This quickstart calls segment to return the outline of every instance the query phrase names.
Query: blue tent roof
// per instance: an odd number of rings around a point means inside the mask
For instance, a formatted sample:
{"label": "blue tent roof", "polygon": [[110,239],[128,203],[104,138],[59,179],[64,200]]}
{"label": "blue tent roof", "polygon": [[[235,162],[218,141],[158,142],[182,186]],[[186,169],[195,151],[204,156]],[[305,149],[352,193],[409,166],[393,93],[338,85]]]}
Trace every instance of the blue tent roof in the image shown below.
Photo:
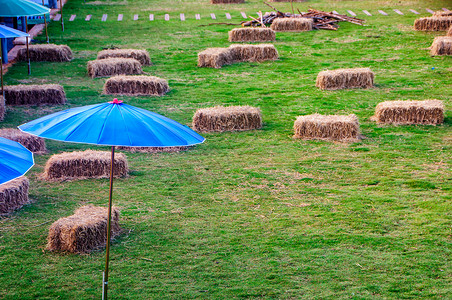
{"label": "blue tent roof", "polygon": [[12,28],[8,27],[4,25],[0,25],[0,38],[7,38],[24,37],[29,36],[29,34]]}

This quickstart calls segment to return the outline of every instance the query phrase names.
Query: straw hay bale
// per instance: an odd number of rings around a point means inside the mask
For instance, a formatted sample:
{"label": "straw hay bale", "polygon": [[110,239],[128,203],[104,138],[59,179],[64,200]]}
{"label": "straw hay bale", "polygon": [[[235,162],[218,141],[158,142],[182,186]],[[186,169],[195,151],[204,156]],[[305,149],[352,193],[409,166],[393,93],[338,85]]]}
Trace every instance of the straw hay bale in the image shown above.
{"label": "straw hay bale", "polygon": [[107,58],[104,59],[89,61],[87,65],[88,75],[93,78],[98,77],[106,77],[116,75],[124,75],[143,74],[141,64],[138,60],[131,58]]}
{"label": "straw hay bale", "polygon": [[374,73],[368,68],[356,68],[352,69],[340,69],[323,71],[319,72],[316,82],[316,87],[325,90],[332,90],[354,88],[369,88],[373,87],[374,81]]}
{"label": "straw hay bale", "polygon": [[232,54],[229,48],[209,48],[199,53],[198,54],[198,67],[203,67],[220,68],[224,65],[232,64],[234,62]]}
{"label": "straw hay bale", "polygon": [[5,100],[7,105],[37,105],[48,104],[52,105],[57,104],[62,104],[66,103],[66,97],[64,89],[61,85],[55,84],[46,84],[42,85],[13,85],[4,87],[5,93]]}
{"label": "straw hay bale", "polygon": [[229,31],[229,42],[262,42],[275,41],[275,33],[272,29],[268,28],[260,28],[249,27],[245,28],[235,28]]}
{"label": "straw hay bale", "polygon": [[4,120],[5,112],[5,100],[1,94],[0,97],[0,121],[3,121]]}
{"label": "straw hay bale", "polygon": [[426,17],[424,18],[416,19],[414,23],[414,29],[420,31],[446,31],[452,24],[452,17]]}
{"label": "straw hay bale", "polygon": [[4,128],[0,130],[0,137],[1,137],[15,141],[19,143],[35,154],[42,154],[47,152],[45,141],[44,139],[27,133],[23,132],[18,129],[12,128]]}
{"label": "straw hay bale", "polygon": [[133,153],[171,153],[185,151],[189,149],[191,147],[185,146],[164,147],[127,147],[119,146],[121,147],[116,147],[120,150],[127,151]]}
{"label": "straw hay bale", "polygon": [[270,28],[275,31],[284,32],[294,32],[309,31],[313,30],[313,19],[307,18],[277,18],[273,20],[273,21]]}
{"label": "straw hay bale", "polygon": [[435,125],[443,123],[444,119],[444,105],[442,101],[438,100],[426,100],[422,101],[387,101],[377,104],[375,111],[375,115],[372,119],[381,124],[412,124]]}
{"label": "straw hay bale", "polygon": [[0,185],[0,214],[7,214],[15,210],[20,208],[29,202],[28,194],[29,186],[29,181],[27,177],[22,176],[6,183]]}
{"label": "straw hay bale", "polygon": [[452,55],[452,36],[438,36],[440,37],[435,37],[431,47],[430,50],[431,55]]}
{"label": "straw hay bale", "polygon": [[436,11],[431,15],[434,17],[452,17],[452,11],[447,11],[439,10],[441,11]]}
{"label": "straw hay bale", "polygon": [[446,34],[446,36],[452,37],[452,25],[451,25],[448,30]]}
{"label": "straw hay bale", "polygon": [[153,76],[145,76],[141,75],[137,76],[126,76],[122,75],[109,78],[106,82],[103,90],[104,94],[108,94],[129,95],[133,96],[138,95],[148,96],[150,95],[157,96],[161,96],[167,93],[169,90],[168,82],[166,80]]}
{"label": "straw hay bale", "polygon": [[[40,44],[36,45],[29,45],[29,52],[31,61],[38,61],[61,62],[67,62],[72,60],[73,56],[71,49],[66,45],[44,44]],[[27,54],[26,47],[24,47],[18,50],[18,59],[21,61],[27,61]]]}
{"label": "straw hay bale", "polygon": [[[86,253],[105,246],[107,241],[108,208],[91,206],[93,205],[83,206],[76,210],[73,215],[59,219],[51,225],[47,239],[47,243],[46,250],[53,251],[62,251],[74,253]],[[120,234],[119,217],[119,211],[116,207],[112,207],[111,228],[111,239]]]}
{"label": "straw hay bale", "polygon": [[213,4],[231,4],[244,3],[244,0],[210,0],[210,3]]}
{"label": "straw hay bale", "polygon": [[242,45],[236,44],[238,45],[231,45],[229,48],[232,54],[234,61],[240,62],[243,61],[253,62],[257,61],[259,62],[269,60],[278,60],[278,53],[274,45],[272,44],[247,45]]}
{"label": "straw hay bale", "polygon": [[357,116],[353,114],[349,115],[327,115],[313,114],[311,115],[299,116],[294,123],[294,131],[295,133],[294,138],[311,139],[319,139],[343,141],[355,141],[358,139],[360,130]]}
{"label": "straw hay bale", "polygon": [[133,58],[137,60],[143,65],[151,65],[151,62],[149,54],[147,50],[133,49],[113,49],[111,50],[103,50],[98,53],[97,57],[98,61],[99,59],[114,58]]}
{"label": "straw hay bale", "polygon": [[199,132],[209,132],[240,131],[258,129],[262,127],[262,116],[259,108],[248,106],[231,106],[229,107],[217,106],[215,107],[198,109],[193,117],[193,128]]}
{"label": "straw hay bale", "polygon": [[[107,151],[101,151],[85,150],[87,151],[66,152],[54,155],[50,157],[45,166],[44,172],[41,177],[43,179],[49,181],[55,181],[78,180],[90,178],[108,178],[110,175],[110,171],[111,153]],[[122,177],[127,176],[129,170],[126,155],[119,153],[115,154],[114,167],[114,177]]]}

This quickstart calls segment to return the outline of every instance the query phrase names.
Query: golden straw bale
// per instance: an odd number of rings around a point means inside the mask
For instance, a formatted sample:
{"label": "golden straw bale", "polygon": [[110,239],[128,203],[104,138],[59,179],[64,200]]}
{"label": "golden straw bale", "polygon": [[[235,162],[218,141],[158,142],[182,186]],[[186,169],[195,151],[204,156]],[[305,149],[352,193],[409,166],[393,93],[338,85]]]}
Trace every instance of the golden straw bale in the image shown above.
{"label": "golden straw bale", "polygon": [[452,55],[452,36],[438,36],[440,37],[435,37],[431,47],[430,50],[431,55]]}
{"label": "golden straw bale", "polygon": [[27,133],[23,132],[18,129],[12,128],[4,128],[0,130],[0,137],[15,141],[19,143],[35,154],[42,154],[47,152],[46,145],[44,139]]}
{"label": "golden straw bale", "polygon": [[[91,206],[93,205],[83,206],[76,210],[74,214],[68,217],[61,218],[54,222],[49,229],[46,250],[53,251],[59,251],[75,253],[86,253],[106,246],[107,238],[108,208]],[[119,224],[119,211],[116,207],[112,207],[111,226],[111,239],[119,234],[121,230]]]}
{"label": "golden straw bale", "polygon": [[428,17],[417,19],[415,21],[414,25],[414,29],[420,31],[446,31],[452,24],[452,17],[448,16],[450,17]]}
{"label": "golden straw bale", "polygon": [[62,104],[66,103],[66,95],[64,89],[61,85],[57,84],[44,84],[42,85],[13,85],[4,87],[5,93],[5,100],[7,105],[35,105],[50,104],[48,105]]}
{"label": "golden straw bale", "polygon": [[22,176],[6,183],[0,185],[0,214],[7,214],[15,210],[20,208],[29,202],[28,194],[29,186],[29,181],[27,177]]}
{"label": "golden straw bale", "polygon": [[257,61],[259,62],[269,60],[278,60],[278,52],[273,44],[260,44],[256,45],[240,44],[232,45],[229,48],[231,51],[234,61],[240,62],[243,61],[253,62]]}
{"label": "golden straw bale", "polygon": [[356,68],[352,69],[340,69],[323,71],[319,72],[316,82],[316,87],[325,90],[332,90],[354,88],[369,88],[373,87],[374,83],[374,73],[368,68]]}
{"label": "golden straw bale", "polygon": [[260,109],[258,108],[247,106],[231,106],[229,107],[217,106],[215,107],[205,108],[197,110],[193,117],[193,128],[199,132],[209,132],[213,131],[217,132],[232,131],[240,131],[258,129],[262,127],[262,117]]}
{"label": "golden straw bale", "polygon": [[425,100],[423,101],[387,101],[377,104],[375,111],[375,116],[371,118],[380,124],[412,124],[435,125],[443,123],[444,119],[444,105],[442,101],[438,100]]}
{"label": "golden straw bale", "polygon": [[161,96],[167,93],[169,90],[168,82],[166,80],[153,76],[146,76],[142,75],[134,76],[128,76],[120,75],[109,78],[106,82],[103,89],[104,94],[112,94],[125,95],[136,96],[140,95],[147,96]]}
{"label": "golden straw bale", "polygon": [[313,114],[311,115],[299,116],[294,123],[294,131],[295,133],[294,138],[311,139],[319,139],[343,141],[354,141],[358,140],[360,131],[359,124],[357,116],[353,114],[349,115],[327,115]]}
{"label": "golden straw bale", "polygon": [[450,11],[446,11],[440,10],[442,11],[435,11],[432,15],[432,16],[437,17],[452,17],[452,11],[448,10]]}
{"label": "golden straw bale", "polygon": [[169,153],[185,151],[189,149],[191,147],[185,146],[164,147],[127,147],[119,146],[121,147],[116,147],[120,150],[127,151],[133,153]]}
{"label": "golden straw bale", "polygon": [[199,53],[198,54],[198,67],[203,67],[220,68],[224,65],[232,64],[234,62],[232,54],[229,48],[209,48]]}
{"label": "golden straw bale", "polygon": [[5,112],[5,100],[1,94],[0,97],[0,121],[3,121],[4,120]]}
{"label": "golden straw bale", "polygon": [[107,58],[105,59],[90,61],[87,63],[88,75],[93,78],[98,77],[106,77],[116,75],[124,75],[143,74],[141,64],[138,60],[131,58]]}
{"label": "golden straw bale", "polygon": [[249,27],[245,28],[235,28],[229,31],[229,42],[262,42],[275,41],[275,33],[272,29],[268,28],[262,28]]}
{"label": "golden straw bale", "polygon": [[210,3],[213,4],[231,4],[244,3],[244,0],[210,0]]}
{"label": "golden straw bale", "polygon": [[[45,166],[44,172],[41,176],[41,178],[47,181],[55,181],[78,180],[90,178],[108,178],[110,175],[110,171],[111,153],[107,151],[101,151],[85,150],[87,151],[65,152],[60,154],[56,154],[50,157]],[[129,171],[127,159],[125,155],[119,152],[115,157],[114,164],[114,177],[126,177]]]}
{"label": "golden straw bale", "polygon": [[143,65],[151,65],[151,62],[149,54],[146,50],[132,49],[115,49],[111,50],[103,50],[98,53],[97,58],[97,59],[114,58],[133,58],[137,60]]}
{"label": "golden straw bale", "polygon": [[448,30],[446,35],[450,37],[452,37],[452,25],[451,25]]}
{"label": "golden straw bale", "polygon": [[270,28],[275,31],[282,32],[294,32],[309,31],[313,30],[313,19],[307,18],[277,18],[273,20],[273,21]]}
{"label": "golden straw bale", "polygon": [[[38,61],[61,62],[66,62],[71,61],[73,57],[72,50],[66,45],[44,44],[39,44],[35,45],[29,45],[29,53],[31,61]],[[18,50],[18,59],[21,61],[27,61],[27,54],[26,47],[24,47]]]}

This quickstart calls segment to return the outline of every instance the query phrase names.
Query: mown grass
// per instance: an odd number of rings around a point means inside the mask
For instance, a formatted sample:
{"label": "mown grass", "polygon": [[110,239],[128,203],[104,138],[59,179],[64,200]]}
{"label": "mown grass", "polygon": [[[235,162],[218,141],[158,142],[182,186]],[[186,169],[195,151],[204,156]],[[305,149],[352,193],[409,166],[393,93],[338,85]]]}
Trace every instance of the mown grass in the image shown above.
{"label": "mown grass", "polygon": [[[64,34],[56,21],[50,25],[51,42],[69,45],[76,54],[71,63],[32,63],[32,75],[28,77],[25,63],[16,64],[6,75],[6,83],[61,83],[65,88],[69,102],[65,108],[107,101],[112,97],[101,95],[104,79],[90,79],[86,73],[86,64],[101,48],[110,46],[147,48],[154,64],[144,69],[148,73],[168,80],[172,92],[161,98],[121,97],[125,102],[160,113],[189,126],[195,109],[217,105],[251,105],[260,107],[264,117],[264,129],[250,132],[205,134],[206,142],[187,152],[158,154],[127,154],[132,171],[129,178],[115,180],[114,203],[122,209],[121,223],[125,233],[113,243],[109,294],[112,299],[179,299],[192,298],[215,299],[242,298],[282,299],[317,298],[388,299],[450,298],[452,293],[451,249],[451,105],[451,57],[430,57],[426,49],[438,33],[414,32],[411,27],[416,16],[407,10],[413,8],[425,15],[425,8],[438,9],[447,5],[447,1],[314,1],[294,4],[302,10],[312,7],[342,12],[349,8],[365,17],[361,10],[366,9],[373,13],[364,27],[343,23],[337,32],[278,33],[275,43],[281,58],[275,62],[234,64],[218,70],[196,68],[197,53],[208,47],[228,46],[227,33],[233,26],[198,26],[216,22],[240,22],[239,12],[254,13],[268,8],[256,0],[242,5],[213,6],[195,1],[128,1],[128,5],[85,5],[80,1],[70,1],[65,8],[66,18],[77,13],[75,22],[67,22]],[[95,299],[100,297],[104,250],[84,256],[44,252],[48,228],[52,222],[84,204],[107,205],[108,180],[87,180],[75,182],[45,183],[37,178],[50,154],[89,148],[102,149],[106,148],[47,141],[49,154],[36,157],[36,167],[29,173],[33,203],[0,221],[0,299]],[[365,140],[353,144],[292,140],[292,127],[297,115],[315,113],[327,114],[357,114]],[[398,99],[441,99],[447,108],[445,123],[440,126],[378,126],[370,120],[377,102]],[[376,87],[366,90],[321,91],[313,87],[318,71],[343,67],[370,67],[376,74]],[[63,107],[9,107],[2,127],[13,127]],[[277,4],[278,9],[290,11],[290,4]],[[186,13],[187,21],[175,20],[181,12]],[[377,15],[376,9],[386,10],[391,16]],[[109,14],[108,22],[99,22],[103,13]],[[124,22],[115,21],[118,13],[124,13]],[[406,15],[398,16],[392,8],[400,8]],[[207,19],[211,12],[217,13],[217,21]],[[156,14],[154,23],[147,20],[148,13]],[[165,13],[171,14],[171,22],[162,21]],[[224,12],[231,12],[233,20],[226,20]],[[194,13],[201,13],[202,21],[194,20]],[[86,14],[94,15],[90,22],[83,21]],[[140,15],[139,21],[131,21],[135,13]]]}

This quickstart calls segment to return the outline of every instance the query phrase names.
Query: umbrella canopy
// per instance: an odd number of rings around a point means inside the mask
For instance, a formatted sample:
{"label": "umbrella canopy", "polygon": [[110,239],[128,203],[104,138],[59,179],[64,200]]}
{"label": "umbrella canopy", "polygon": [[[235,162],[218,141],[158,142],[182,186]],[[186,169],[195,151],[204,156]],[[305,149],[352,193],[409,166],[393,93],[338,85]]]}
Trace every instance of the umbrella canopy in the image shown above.
{"label": "umbrella canopy", "polygon": [[14,141],[0,137],[0,184],[2,184],[12,180],[25,174],[34,164],[33,154],[26,148],[20,144]]}
{"label": "umbrella canopy", "polygon": [[161,115],[139,108],[125,104],[116,99],[111,102],[69,109],[49,115],[19,126],[20,130],[37,136],[60,141],[101,145],[143,147],[154,147],[187,146],[202,143],[205,139],[188,127]]}
{"label": "umbrella canopy", "polygon": [[39,15],[46,14],[50,13],[50,9],[46,7],[27,0],[0,0],[0,17],[11,17],[30,16],[34,16]]}
{"label": "umbrella canopy", "polygon": [[10,27],[4,25],[0,25],[0,38],[8,38],[25,37],[29,36],[29,34],[25,32],[14,29]]}

